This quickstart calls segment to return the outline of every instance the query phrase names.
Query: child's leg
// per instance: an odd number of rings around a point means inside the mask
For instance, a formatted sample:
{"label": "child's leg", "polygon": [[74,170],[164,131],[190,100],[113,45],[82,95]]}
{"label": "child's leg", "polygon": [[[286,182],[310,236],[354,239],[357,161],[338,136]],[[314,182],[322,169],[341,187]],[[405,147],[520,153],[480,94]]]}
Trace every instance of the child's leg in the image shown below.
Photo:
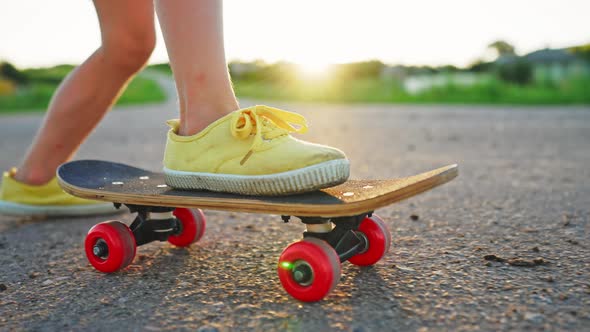
{"label": "child's leg", "polygon": [[[343,152],[333,148],[301,141],[288,134],[292,132],[304,133],[307,128],[305,120],[301,115],[261,105],[239,110],[229,77],[224,53],[221,0],[156,0],[156,8],[175,78],[180,102],[180,121],[171,120],[163,162],[166,183],[172,187],[187,189],[203,189],[244,194],[275,195],[309,191],[344,182],[349,175],[349,163]],[[210,126],[215,121],[216,125]]]}
{"label": "child's leg", "polygon": [[101,32],[101,45],[85,62],[70,73],[57,90],[49,106],[45,120],[18,170],[14,178],[19,181],[35,185],[46,183],[54,177],[56,168],[73,154],[80,144],[96,125],[117,98],[128,81],[146,62],[152,52],[155,42],[153,4],[151,0],[95,0],[94,4],[98,15]]}
{"label": "child's leg", "polygon": [[239,108],[231,84],[228,72],[223,43],[222,4],[221,0],[173,0],[156,0],[156,9],[166,44],[179,95],[180,111],[179,135],[191,135],[198,132],[214,121]]}

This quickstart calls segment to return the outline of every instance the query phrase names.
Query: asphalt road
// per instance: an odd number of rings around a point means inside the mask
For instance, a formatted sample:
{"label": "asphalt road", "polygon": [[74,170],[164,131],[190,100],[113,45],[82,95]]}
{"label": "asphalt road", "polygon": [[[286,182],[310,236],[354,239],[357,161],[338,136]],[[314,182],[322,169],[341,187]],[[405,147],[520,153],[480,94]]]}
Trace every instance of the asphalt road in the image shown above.
{"label": "asphalt road", "polygon": [[[391,228],[394,244],[385,259],[372,268],[360,269],[345,262],[342,279],[334,292],[321,303],[302,304],[286,296],[276,276],[276,262],[283,248],[300,237],[304,226],[296,222],[284,224],[275,216],[207,211],[208,227],[204,240],[189,249],[176,249],[166,243],[153,243],[140,248],[132,266],[121,272],[109,276],[94,271],[87,262],[82,247],[84,235],[93,224],[103,221],[104,217],[29,221],[0,216],[0,330],[198,330],[283,330],[306,331],[343,330],[366,331],[412,330],[590,330],[590,109],[578,107],[539,107],[535,108],[459,106],[325,105],[275,103],[271,105],[303,113],[311,123],[311,132],[302,138],[342,148],[352,161],[352,178],[386,178],[409,175],[451,163],[460,164],[460,177],[441,188],[378,211]],[[76,158],[97,158],[124,162],[155,170],[160,169],[166,129],[165,120],[175,116],[175,103],[113,110],[82,147]],[[39,114],[0,117],[0,168],[6,170],[21,158],[42,118]],[[121,213],[113,218],[129,222],[133,217]]]}

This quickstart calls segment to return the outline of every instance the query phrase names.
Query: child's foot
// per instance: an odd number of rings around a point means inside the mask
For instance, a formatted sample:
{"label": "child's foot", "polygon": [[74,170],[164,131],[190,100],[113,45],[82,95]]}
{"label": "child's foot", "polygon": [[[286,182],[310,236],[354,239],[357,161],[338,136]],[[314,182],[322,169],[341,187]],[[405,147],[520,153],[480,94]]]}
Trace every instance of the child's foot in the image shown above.
{"label": "child's foot", "polygon": [[164,170],[167,184],[172,187],[186,189],[201,189],[255,195],[279,195],[310,191],[336,185],[345,182],[349,175],[349,162],[342,151],[326,146],[301,141],[289,135],[290,132],[303,133],[307,131],[306,121],[301,115],[262,105],[238,110],[216,121],[196,135],[190,136],[178,136],[179,121],[174,119],[167,122],[173,128],[169,131],[164,159]]}
{"label": "child's foot", "polygon": [[43,185],[37,186],[29,185],[16,181],[13,177],[16,171],[13,167],[11,171],[3,173],[2,183],[0,185],[0,214],[19,216],[41,217],[42,216],[78,216],[109,213],[117,211],[112,204],[78,198],[65,193],[59,186],[55,178]]}

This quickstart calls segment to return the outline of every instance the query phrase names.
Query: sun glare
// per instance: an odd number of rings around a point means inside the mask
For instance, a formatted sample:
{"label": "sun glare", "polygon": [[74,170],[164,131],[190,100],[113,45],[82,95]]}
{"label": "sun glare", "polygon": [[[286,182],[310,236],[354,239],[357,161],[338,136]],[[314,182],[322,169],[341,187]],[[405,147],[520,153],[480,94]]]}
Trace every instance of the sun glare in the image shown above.
{"label": "sun glare", "polygon": [[311,79],[322,79],[328,77],[331,69],[331,65],[327,63],[315,62],[303,62],[297,65],[300,73],[304,78]]}

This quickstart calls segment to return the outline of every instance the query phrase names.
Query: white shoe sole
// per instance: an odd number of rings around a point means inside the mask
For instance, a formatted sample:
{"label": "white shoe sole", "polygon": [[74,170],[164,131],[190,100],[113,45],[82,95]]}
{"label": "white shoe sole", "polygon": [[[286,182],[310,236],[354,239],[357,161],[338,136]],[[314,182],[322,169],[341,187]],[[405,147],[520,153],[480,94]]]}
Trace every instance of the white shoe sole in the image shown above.
{"label": "white shoe sole", "polygon": [[71,216],[85,216],[105,214],[111,214],[119,211],[110,203],[103,203],[83,205],[67,205],[62,206],[58,205],[32,205],[16,203],[4,201],[0,201],[0,214],[4,215],[17,216],[44,217]]}
{"label": "white shoe sole", "polygon": [[264,175],[240,175],[194,172],[179,171],[164,168],[165,180],[168,186],[180,189],[207,190],[249,195],[281,195],[299,193],[311,191],[336,185],[345,182],[349,176],[349,161],[345,159],[338,159],[286,172]]}

